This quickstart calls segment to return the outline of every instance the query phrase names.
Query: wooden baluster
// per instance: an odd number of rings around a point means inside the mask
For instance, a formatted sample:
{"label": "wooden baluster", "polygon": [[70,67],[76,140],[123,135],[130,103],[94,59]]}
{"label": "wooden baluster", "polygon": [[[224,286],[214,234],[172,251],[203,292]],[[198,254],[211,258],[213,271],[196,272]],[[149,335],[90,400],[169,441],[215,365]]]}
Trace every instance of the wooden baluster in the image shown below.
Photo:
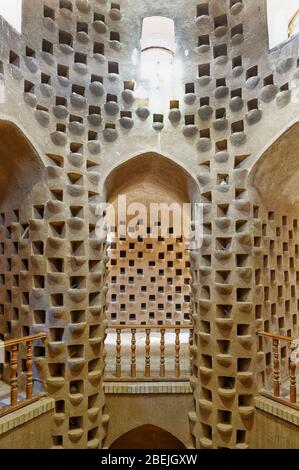
{"label": "wooden baluster", "polygon": [[131,331],[131,377],[134,378],[136,377],[136,329],[132,328]]}
{"label": "wooden baluster", "polygon": [[193,371],[192,357],[193,357],[191,353],[191,348],[193,344],[193,330],[194,329],[190,328],[189,333],[189,347],[190,363],[190,375],[192,375]]}
{"label": "wooden baluster", "polygon": [[290,360],[289,366],[290,370],[290,399],[291,403],[296,403],[297,401],[297,396],[296,377],[296,364],[291,355]]}
{"label": "wooden baluster", "polygon": [[10,364],[11,374],[11,378],[10,382],[11,388],[10,396],[11,400],[11,406],[15,406],[17,404],[18,398],[18,388],[17,379],[18,357],[18,347],[16,344],[11,346],[11,357]]}
{"label": "wooden baluster", "polygon": [[32,341],[27,342],[26,362],[26,366],[27,370],[26,376],[27,374],[26,387],[26,399],[31,399],[32,397],[33,388],[32,373]]}
{"label": "wooden baluster", "polygon": [[181,329],[177,328],[175,330],[175,336],[176,334],[175,341],[175,376],[176,378],[180,377],[180,330]]}
{"label": "wooden baluster", "polygon": [[273,341],[273,376],[274,394],[275,398],[280,396],[280,371],[279,350],[279,340],[274,338]]}
{"label": "wooden baluster", "polygon": [[121,330],[122,329],[118,328],[116,330],[117,337],[116,342],[116,373],[115,371],[116,378],[120,378],[121,376]]}
{"label": "wooden baluster", "polygon": [[165,377],[165,329],[161,329],[160,332],[160,373],[160,377]]}
{"label": "wooden baluster", "polygon": [[151,369],[150,350],[150,336],[151,330],[147,328],[146,327],[146,331],[145,350],[145,374],[144,374],[147,378],[151,376]]}

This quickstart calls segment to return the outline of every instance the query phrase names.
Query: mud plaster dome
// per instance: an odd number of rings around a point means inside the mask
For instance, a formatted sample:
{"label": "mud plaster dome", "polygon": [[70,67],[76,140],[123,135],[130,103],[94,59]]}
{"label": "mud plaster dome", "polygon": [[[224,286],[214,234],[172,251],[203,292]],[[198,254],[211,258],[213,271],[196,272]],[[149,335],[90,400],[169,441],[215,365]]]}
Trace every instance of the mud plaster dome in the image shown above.
{"label": "mud plaster dome", "polygon": [[[122,168],[122,178],[129,185],[133,177],[130,161],[136,161],[135,179],[141,174],[137,156],[148,154],[154,162],[164,158],[173,162],[168,178],[165,182],[153,164],[155,181],[166,192],[182,173],[200,189],[191,191],[197,202],[204,203],[204,245],[191,256],[191,319],[194,325],[193,368],[191,380],[194,401],[186,415],[194,448],[248,448],[254,428],[254,397],[268,373],[264,353],[256,336],[258,330],[275,331],[294,336],[298,335],[298,254],[297,189],[298,105],[292,83],[298,76],[298,35],[269,53],[268,47],[266,5],[264,0],[227,0],[203,2],[179,0],[157,2],[121,0],[119,6],[101,0],[23,0],[23,34],[19,35],[4,20],[0,20],[0,86],[5,96],[0,106],[1,255],[0,330],[3,338],[47,330],[50,339],[45,351],[41,346],[34,350],[36,373],[57,404],[51,432],[53,448],[104,448],[109,422],[102,385],[105,363],[104,341],[106,326],[107,262],[106,243],[95,237],[95,204],[106,200],[108,182],[118,181],[118,168]],[[139,69],[132,61],[133,50],[140,50],[142,19],[151,16],[163,16],[175,20],[176,58],[181,64],[181,74],[174,77],[176,93],[163,113],[138,97]],[[109,190],[115,194],[122,188],[114,187]],[[8,364],[4,364],[4,375],[8,373]],[[131,173],[125,174],[127,164]]]}

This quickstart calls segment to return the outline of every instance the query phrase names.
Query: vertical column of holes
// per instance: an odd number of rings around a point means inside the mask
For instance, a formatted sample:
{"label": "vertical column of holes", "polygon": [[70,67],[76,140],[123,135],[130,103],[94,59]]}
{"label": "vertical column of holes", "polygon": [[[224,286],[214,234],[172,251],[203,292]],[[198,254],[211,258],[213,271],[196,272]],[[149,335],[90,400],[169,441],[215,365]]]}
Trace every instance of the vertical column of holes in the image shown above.
{"label": "vertical column of holes", "polygon": [[[104,396],[102,392],[103,371],[105,366],[104,347],[104,341],[106,325],[105,317],[106,307],[106,264],[107,260],[106,245],[106,241],[99,241],[96,231],[96,225],[99,221],[99,216],[95,210],[97,206],[98,190],[98,179],[93,177],[99,173],[99,156],[90,155],[84,158],[85,185],[86,193],[88,200],[88,213],[84,213],[84,219],[89,219],[89,244],[88,262],[84,269],[86,277],[88,298],[87,323],[87,332],[88,338],[85,343],[86,351],[87,369],[86,396],[87,420],[85,417],[85,429],[88,448],[96,448],[101,447],[102,441],[106,432],[105,423],[105,418],[103,415],[101,420],[95,418],[99,415],[102,415],[104,407]],[[85,235],[81,230],[82,240],[86,240]]]}
{"label": "vertical column of holes", "polygon": [[[255,312],[253,306],[255,292],[254,287],[254,260],[252,256],[253,246],[252,232],[253,228],[253,208],[249,201],[249,197],[246,185],[246,173],[243,169],[243,163],[247,156],[235,155],[233,161],[233,171],[227,176],[232,184],[232,202],[230,215],[232,219],[233,229],[232,250],[233,250],[231,282],[234,286],[232,290],[233,294],[231,308],[232,328],[228,339],[231,341],[230,353],[232,358],[233,374],[227,379],[223,389],[223,394],[229,390],[235,395],[235,400],[227,407],[231,409],[227,415],[219,413],[222,418],[221,425],[232,425],[230,447],[247,448],[247,431],[251,429],[253,422],[253,398],[255,385],[254,376],[255,363],[254,336],[255,332],[254,327]],[[222,441],[225,447],[225,437],[223,432]],[[218,377],[219,384],[223,378]],[[246,410],[252,411],[246,415]]]}
{"label": "vertical column of holes", "polygon": [[[34,204],[31,209],[29,230],[30,240],[29,248],[30,262],[30,268],[32,287],[30,295],[31,299],[30,306],[30,312],[28,312],[28,316],[32,325],[32,329],[31,333],[48,332],[47,311],[49,298],[48,296],[47,262],[45,256],[45,246],[48,234],[47,225],[45,222],[45,204]],[[43,341],[36,341],[33,347],[33,356],[36,366],[34,370],[36,375],[35,378],[36,380],[35,385],[38,392],[45,388],[45,381],[47,376],[46,355],[45,345]]]}
{"label": "vertical column of holes", "polygon": [[[200,201],[203,206],[204,215],[203,224],[203,243],[198,253],[193,260],[192,273],[193,297],[194,301],[193,310],[193,320],[194,330],[192,354],[192,381],[194,389],[194,404],[198,419],[198,424],[193,433],[195,440],[194,444],[196,448],[209,448],[213,446],[213,434],[214,420],[211,412],[207,413],[201,408],[204,403],[211,409],[214,399],[212,391],[213,387],[211,380],[211,374],[214,364],[213,349],[211,343],[212,328],[215,314],[211,300],[213,282],[212,275],[213,253],[212,238],[214,234],[212,223],[213,216],[212,211],[212,203],[213,199],[210,189],[203,186]],[[210,177],[212,176],[210,161],[200,164],[200,171]]]}
{"label": "vertical column of holes", "polygon": [[[49,235],[47,248],[48,264],[48,274],[51,305],[49,324],[49,386],[56,402],[55,426],[53,434],[53,447],[87,447],[87,435],[85,419],[87,407],[86,383],[84,379],[87,375],[86,349],[88,342],[88,329],[84,323],[88,301],[88,297],[86,285],[87,265],[84,240],[88,239],[88,224],[84,224],[84,215],[86,200],[84,178],[82,144],[74,145],[70,143],[69,147],[70,151],[69,158],[64,158],[58,163],[64,174],[66,185],[61,186],[61,170],[57,179],[52,177],[49,181],[52,199],[48,205],[46,214],[49,225]],[[81,316],[82,323],[81,328],[77,326],[76,320]],[[79,163],[74,165],[77,156]]]}
{"label": "vertical column of holes", "polygon": [[[47,352],[48,374],[48,392],[55,400],[55,411],[52,435],[53,448],[68,447],[67,437],[68,429],[68,416],[70,412],[68,367],[67,362],[67,348],[68,340],[66,333],[69,321],[68,314],[68,306],[66,302],[69,286],[66,271],[66,256],[68,252],[67,241],[67,230],[66,226],[69,208],[67,194],[68,185],[61,186],[61,178],[64,177],[67,184],[67,176],[65,172],[65,159],[63,155],[56,155],[48,154],[49,164],[55,177],[48,178],[49,198],[44,215],[48,231],[45,246],[40,245],[34,248],[36,253],[41,253],[43,249],[47,263],[47,289],[49,297],[49,302],[46,314],[48,327],[48,343]],[[37,321],[43,321],[37,315]]]}
{"label": "vertical column of holes", "polygon": [[236,397],[232,411],[233,438],[231,443],[232,447],[247,448],[247,435],[253,424],[253,417],[254,411],[253,402],[255,387],[255,378],[254,374],[255,366],[255,332],[254,323],[255,319],[254,302],[255,293],[254,284],[254,270],[255,260],[252,255],[254,242],[252,236],[254,211],[249,199],[246,183],[247,172],[243,170],[242,165],[247,156],[237,155],[234,159],[234,170],[232,176],[234,183],[233,189],[234,193],[234,245],[236,250],[232,275],[235,280],[234,300],[232,307],[232,314],[235,323],[232,333],[232,344],[231,353],[234,358],[234,367],[236,371],[235,379],[230,387],[236,391]]}
{"label": "vertical column of holes", "polygon": [[[65,164],[69,190],[66,194],[67,220],[66,242],[68,246],[70,255],[65,261],[65,269],[68,285],[66,304],[68,315],[68,326],[64,334],[67,350],[66,374],[68,390],[67,441],[67,447],[79,446],[84,448],[88,447],[87,438],[89,427],[87,412],[89,386],[88,375],[88,362],[90,358],[89,342],[90,322],[88,311],[90,293],[88,279],[88,264],[87,251],[88,247],[86,243],[94,229],[94,225],[89,223],[88,208],[88,191],[85,164],[85,148],[80,138],[70,144],[71,153]],[[75,166],[74,149],[79,161]]]}
{"label": "vertical column of holes", "polygon": [[[32,319],[30,313],[33,300],[32,287],[32,277],[30,271],[29,245],[30,239],[30,232],[28,218],[17,209],[6,213],[6,243],[5,252],[7,249],[7,268],[11,267],[11,272],[6,274],[10,278],[7,301],[11,300],[11,328],[10,337],[16,337],[29,335],[31,331]],[[25,358],[26,351],[24,346],[20,346],[19,351],[19,358],[18,371],[19,373],[18,380],[20,388],[24,390],[25,384],[26,361]]]}

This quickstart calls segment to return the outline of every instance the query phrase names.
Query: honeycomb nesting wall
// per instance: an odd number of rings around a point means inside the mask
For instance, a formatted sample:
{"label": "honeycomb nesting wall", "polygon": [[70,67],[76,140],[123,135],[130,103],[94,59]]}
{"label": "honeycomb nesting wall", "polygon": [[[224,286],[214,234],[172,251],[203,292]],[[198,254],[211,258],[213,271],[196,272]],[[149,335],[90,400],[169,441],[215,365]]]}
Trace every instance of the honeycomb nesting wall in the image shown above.
{"label": "honeycomb nesting wall", "polygon": [[128,239],[121,240],[117,238],[111,242],[108,283],[108,298],[107,319],[110,325],[123,323],[152,324],[182,324],[190,322],[190,300],[191,296],[189,267],[190,263],[189,257],[185,247],[185,243],[182,238],[176,239],[172,237],[166,238],[160,236],[158,240],[149,235],[145,238],[131,239],[128,235]]}
{"label": "honeycomb nesting wall", "polygon": [[[279,207],[274,211],[268,211],[264,208],[255,207],[256,222],[254,230],[254,255],[256,260],[255,281],[257,291],[256,295],[255,316],[257,324],[260,324],[260,330],[268,332],[276,332],[284,336],[298,336],[298,300],[297,296],[298,282],[298,225],[297,214],[291,209],[286,216]],[[260,362],[259,366],[261,372],[260,385],[267,390],[271,389],[272,379],[272,366],[273,362],[272,343],[258,338],[257,356]],[[290,351],[287,344],[280,342],[282,373],[282,380],[286,378]]]}
{"label": "honeycomb nesting wall", "polygon": [[[43,242],[37,239],[43,239],[43,234],[41,228],[38,224],[42,217],[44,205],[33,206],[31,217],[29,213],[30,207],[26,210],[28,218],[18,210],[1,212],[1,331],[4,338],[25,336],[29,335],[31,331],[38,332],[38,326],[33,323],[45,323],[46,305],[42,305],[39,296],[45,285],[45,265],[41,255],[43,250]],[[45,356],[45,348],[41,342],[35,344],[34,353],[38,366],[43,363]],[[21,352],[22,363],[19,372],[19,381],[22,386],[24,380],[24,361],[26,357],[25,352],[21,346]],[[10,378],[10,370],[9,366],[10,358],[8,350],[3,372],[6,379]],[[42,375],[38,378],[42,380]]]}
{"label": "honeycomb nesting wall", "polygon": [[[296,103],[292,99],[292,82],[298,78],[298,36],[275,51],[268,51],[265,0],[162,1],[158,4],[121,0],[116,4],[100,0],[24,0],[23,37],[2,21],[0,27],[0,79],[6,100],[0,105],[1,117],[17,124],[35,145],[43,162],[47,190],[40,188],[26,200],[26,207],[6,204],[2,210],[1,301],[1,333],[15,335],[46,328],[50,335],[44,357],[41,345],[36,346],[37,365],[50,393],[57,401],[53,427],[53,447],[77,448],[102,446],[109,418],[105,413],[102,386],[104,363],[106,255],[105,243],[95,238],[95,204],[105,199],[104,186],[106,177],[117,164],[150,149],[169,157],[197,178],[201,192],[200,200],[204,205],[204,243],[200,252],[192,254],[193,320],[194,324],[193,367],[194,411],[189,410],[190,427],[195,447],[246,447],[254,416],[252,402],[263,366],[260,348],[255,339],[257,328],[271,328],[270,315],[282,330],[295,331],[295,308],[298,298],[295,269],[290,265],[289,281],[268,251],[279,248],[284,263],[296,263],[295,218],[286,213],[288,230],[274,210],[275,226],[281,227],[281,235],[274,236],[272,224],[262,206],[259,213],[261,226],[256,225],[256,202],[251,196],[247,176],[265,148],[289,123],[298,120]],[[138,70],[132,62],[132,52],[139,47],[142,19],[156,14],[173,18],[176,26],[178,60],[183,64],[178,96],[173,96],[166,113],[149,108],[146,101],[136,99],[134,92],[138,83]],[[277,290],[269,282],[277,278]],[[259,248],[263,262],[255,256]],[[282,321],[284,308],[288,312]]]}

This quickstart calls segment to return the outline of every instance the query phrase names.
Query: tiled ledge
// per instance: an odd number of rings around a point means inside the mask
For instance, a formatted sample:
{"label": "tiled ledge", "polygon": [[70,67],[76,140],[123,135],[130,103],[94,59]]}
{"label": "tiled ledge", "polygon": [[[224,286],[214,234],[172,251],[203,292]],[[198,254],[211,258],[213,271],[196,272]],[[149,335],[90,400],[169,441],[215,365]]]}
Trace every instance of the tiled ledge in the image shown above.
{"label": "tiled ledge", "polygon": [[192,390],[189,382],[188,381],[184,382],[121,382],[104,382],[104,390],[105,394],[191,394]]}
{"label": "tiled ledge", "polygon": [[299,411],[286,405],[277,402],[265,397],[259,396],[255,398],[255,404],[256,408],[266,412],[283,420],[293,424],[294,425],[299,426]]}
{"label": "tiled ledge", "polygon": [[5,433],[32,420],[37,417],[54,409],[55,403],[54,399],[50,398],[41,398],[41,399],[31,404],[19,409],[4,416],[0,418],[0,435]]}

